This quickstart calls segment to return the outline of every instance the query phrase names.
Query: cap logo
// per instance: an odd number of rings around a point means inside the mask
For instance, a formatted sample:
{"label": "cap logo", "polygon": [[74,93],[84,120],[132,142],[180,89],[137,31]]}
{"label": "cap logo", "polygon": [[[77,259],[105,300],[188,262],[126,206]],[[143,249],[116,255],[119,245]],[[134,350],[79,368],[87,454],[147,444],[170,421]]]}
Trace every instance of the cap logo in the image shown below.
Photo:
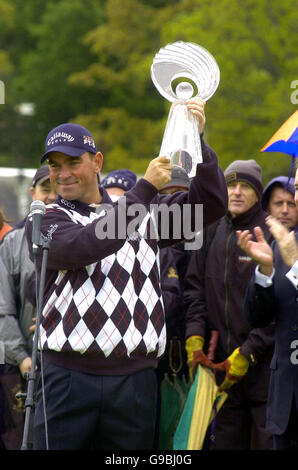
{"label": "cap logo", "polygon": [[237,180],[237,173],[235,172],[231,172],[233,173],[228,173],[230,174],[226,175],[225,179],[226,177],[226,183],[228,184],[232,182],[233,181]]}
{"label": "cap logo", "polygon": [[105,181],[105,185],[118,184],[124,185],[126,188],[128,185],[128,181],[121,177],[108,176]]}
{"label": "cap logo", "polygon": [[84,145],[87,144],[90,146],[93,146],[91,147],[95,148],[95,144],[94,139],[90,136],[85,136],[83,137],[84,139]]}
{"label": "cap logo", "polygon": [[74,141],[74,137],[70,134],[63,132],[55,132],[47,142],[47,146],[49,146],[59,142],[66,142],[66,141],[70,142]]}

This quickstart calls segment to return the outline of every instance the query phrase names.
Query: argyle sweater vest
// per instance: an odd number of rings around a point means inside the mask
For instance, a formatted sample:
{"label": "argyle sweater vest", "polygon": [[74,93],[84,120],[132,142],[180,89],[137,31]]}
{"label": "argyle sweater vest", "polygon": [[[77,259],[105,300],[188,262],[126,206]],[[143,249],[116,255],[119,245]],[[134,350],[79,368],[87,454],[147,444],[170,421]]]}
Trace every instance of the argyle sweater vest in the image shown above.
{"label": "argyle sweater vest", "polygon": [[[86,363],[96,362],[96,370],[109,373],[115,368],[115,364],[121,364],[122,371],[132,372],[140,367],[145,367],[146,361],[148,366],[155,366],[156,361],[164,352],[166,340],[166,333],[163,304],[159,279],[159,251],[156,239],[149,239],[150,215],[148,212],[137,231],[126,240],[120,250],[95,263],[75,270],[59,270],[48,292],[47,299],[43,308],[40,330],[40,346],[45,351],[59,352],[59,364],[63,358],[71,360],[71,364],[89,372],[94,372],[93,365]],[[82,214],[76,210],[53,204],[47,210],[60,211],[76,225],[81,223],[84,227],[100,216],[95,212]],[[48,354],[47,357],[54,358],[58,356]],[[71,257],[71,245],[70,252],[64,255]]]}

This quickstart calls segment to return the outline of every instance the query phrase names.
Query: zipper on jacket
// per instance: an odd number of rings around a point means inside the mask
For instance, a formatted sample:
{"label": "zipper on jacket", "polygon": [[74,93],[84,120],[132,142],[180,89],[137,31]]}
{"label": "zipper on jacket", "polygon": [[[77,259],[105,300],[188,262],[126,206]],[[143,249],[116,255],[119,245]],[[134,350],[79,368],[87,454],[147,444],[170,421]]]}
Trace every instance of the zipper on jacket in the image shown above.
{"label": "zipper on jacket", "polygon": [[229,223],[228,226],[230,230],[230,232],[227,238],[225,250],[225,265],[224,278],[225,300],[225,322],[227,330],[227,346],[226,344],[228,356],[232,353],[231,348],[231,333],[230,322],[228,306],[229,306],[229,296],[228,281],[227,276],[228,278],[229,258],[228,254],[229,252],[229,247],[230,241],[233,235],[233,228],[231,223]]}

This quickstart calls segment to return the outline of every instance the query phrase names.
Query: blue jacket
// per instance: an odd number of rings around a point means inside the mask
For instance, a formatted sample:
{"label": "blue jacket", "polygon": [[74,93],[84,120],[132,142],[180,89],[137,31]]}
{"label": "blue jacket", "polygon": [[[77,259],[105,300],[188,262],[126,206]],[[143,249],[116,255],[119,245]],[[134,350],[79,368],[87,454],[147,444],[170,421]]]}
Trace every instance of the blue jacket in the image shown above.
{"label": "blue jacket", "polygon": [[275,331],[275,348],[273,357],[270,365],[271,371],[267,411],[267,430],[273,434],[281,435],[285,431],[289,420],[291,405],[294,397],[298,408],[298,366],[295,360],[295,353],[294,346],[298,344],[298,291],[284,275],[290,270],[283,262],[276,242],[273,243],[275,272],[273,286],[264,288],[254,283],[254,276],[251,281],[246,295],[244,312],[247,320],[253,327],[264,327],[275,319],[276,324]]}

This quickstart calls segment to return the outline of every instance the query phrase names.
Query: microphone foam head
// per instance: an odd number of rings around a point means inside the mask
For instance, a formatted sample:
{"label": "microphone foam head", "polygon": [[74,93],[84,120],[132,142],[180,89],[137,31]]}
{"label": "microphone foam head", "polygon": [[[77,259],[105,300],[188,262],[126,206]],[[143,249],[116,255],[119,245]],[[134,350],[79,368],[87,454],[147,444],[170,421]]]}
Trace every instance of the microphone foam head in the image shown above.
{"label": "microphone foam head", "polygon": [[46,206],[44,202],[39,200],[36,200],[32,202],[30,206],[30,210],[31,214],[35,213],[39,213],[43,215],[46,211]]}

